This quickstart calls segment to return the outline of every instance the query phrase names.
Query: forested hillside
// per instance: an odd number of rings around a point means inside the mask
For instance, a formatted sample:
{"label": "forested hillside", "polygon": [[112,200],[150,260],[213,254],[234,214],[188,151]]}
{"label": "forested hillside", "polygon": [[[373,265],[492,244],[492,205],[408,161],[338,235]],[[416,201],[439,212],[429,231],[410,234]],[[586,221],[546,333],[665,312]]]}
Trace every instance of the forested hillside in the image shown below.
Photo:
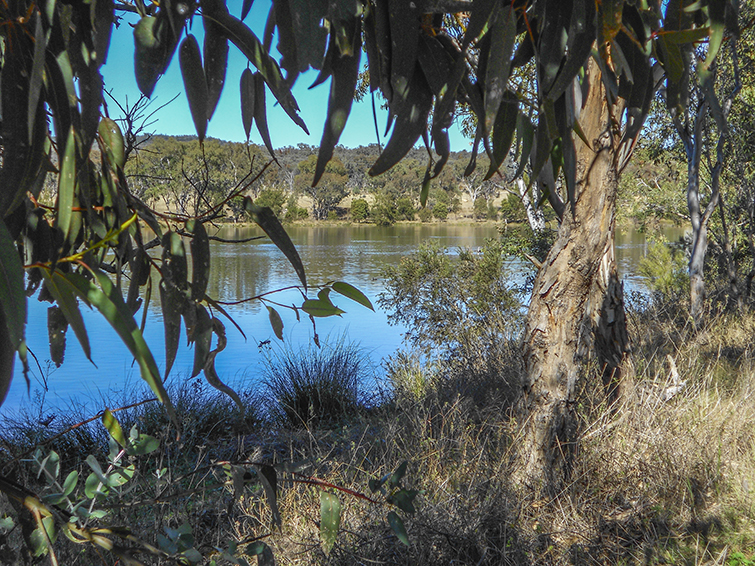
{"label": "forested hillside", "polygon": [[[172,212],[193,213],[203,200],[216,205],[240,187],[261,206],[270,206],[279,217],[291,221],[306,218],[316,220],[346,218],[385,225],[404,220],[444,220],[449,216],[485,219],[501,218],[511,222],[525,220],[515,185],[500,175],[483,181],[487,158],[480,156],[478,168],[471,176],[463,176],[471,155],[466,151],[452,153],[445,170],[433,183],[426,211],[420,208],[420,190],[428,159],[426,149],[413,148],[405,159],[378,178],[366,174],[382,150],[375,144],[351,149],[338,146],[317,187],[311,187],[318,147],[303,144],[277,149],[274,162],[264,147],[209,139],[201,147],[196,138],[156,136],[142,140],[125,169],[134,195]],[[237,221],[243,214],[240,198],[228,202],[225,211],[228,220]]]}

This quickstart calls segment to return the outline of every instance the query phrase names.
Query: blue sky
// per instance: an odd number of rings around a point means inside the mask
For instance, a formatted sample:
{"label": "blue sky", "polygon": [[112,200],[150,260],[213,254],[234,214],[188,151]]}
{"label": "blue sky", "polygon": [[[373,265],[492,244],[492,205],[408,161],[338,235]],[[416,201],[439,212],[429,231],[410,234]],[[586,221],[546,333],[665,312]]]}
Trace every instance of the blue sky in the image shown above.
{"label": "blue sky", "polygon": [[[327,108],[329,81],[311,90],[307,90],[316,77],[316,72],[310,71],[299,77],[293,91],[301,109],[301,114],[310,132],[309,136],[291,121],[274,101],[271,93],[267,91],[268,119],[273,147],[280,147],[301,144],[319,145]],[[140,98],[134,75],[132,27],[128,24],[138,22],[138,16],[131,14],[124,17],[123,22],[113,34],[106,64],[103,68],[105,87],[122,104],[133,104]],[[181,95],[154,116],[158,121],[148,129],[152,133],[172,135],[191,135],[196,134],[184,94],[177,54],[164,75],[158,82],[152,97],[152,110],[169,101],[177,94]],[[231,44],[225,84],[218,106],[208,128],[208,136],[230,141],[242,142],[246,139],[241,120],[239,85],[240,76],[247,63],[245,57]],[[367,96],[363,102],[354,104],[348,122],[340,140],[341,146],[354,147],[377,142],[370,100]],[[269,0],[257,0],[245,21],[261,39],[270,4]],[[450,130],[452,150],[458,151],[470,148],[470,141],[464,138],[455,125]],[[239,18],[241,9],[241,0],[229,0],[228,5],[232,14]],[[192,30],[202,46],[201,18],[195,16],[196,27]],[[386,113],[378,108],[378,123],[381,135],[385,127]],[[116,106],[108,99],[110,116],[116,118],[119,112]],[[251,141],[260,145],[262,141],[253,126]],[[366,55],[362,54],[362,64],[366,63]],[[376,104],[381,105],[376,93]]]}

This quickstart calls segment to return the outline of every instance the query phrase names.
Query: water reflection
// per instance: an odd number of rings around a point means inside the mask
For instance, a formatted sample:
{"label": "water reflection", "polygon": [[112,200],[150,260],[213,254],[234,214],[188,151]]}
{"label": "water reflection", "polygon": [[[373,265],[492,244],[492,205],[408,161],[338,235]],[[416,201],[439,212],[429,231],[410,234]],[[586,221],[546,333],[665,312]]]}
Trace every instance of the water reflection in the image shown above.
{"label": "water reflection", "polygon": [[[319,226],[292,226],[288,231],[302,258],[310,286],[343,279],[359,288],[375,303],[376,313],[336,295],[331,296],[336,304],[348,312],[344,316],[317,320],[317,332],[323,338],[344,334],[367,350],[376,365],[401,345],[403,329],[387,325],[387,314],[377,310],[377,296],[384,289],[380,274],[385,265],[394,265],[424,242],[431,241],[450,249],[481,246],[486,239],[499,236],[496,227],[489,225],[465,225],[421,224],[386,227],[362,226],[325,227]],[[48,304],[31,299],[29,303],[28,345],[40,362],[32,368],[32,391],[42,389],[41,382],[49,381],[48,404],[65,406],[71,397],[81,402],[99,398],[99,393],[121,388],[145,389],[127,351],[113,330],[95,313],[83,312],[92,347],[93,366],[85,357],[72,332],[68,332],[68,344],[65,363],[57,371],[45,361],[49,358],[46,322]],[[295,272],[275,246],[265,238],[242,244],[211,243],[211,279],[208,286],[208,295],[220,301],[234,301],[299,283]],[[277,343],[269,324],[266,310],[259,301],[227,306],[226,310],[245,331],[247,341],[227,322],[228,346],[215,362],[219,375],[230,384],[258,380],[267,349],[258,345],[267,340]],[[635,274],[637,265],[646,252],[645,235],[633,229],[618,233],[616,250],[620,273],[630,288],[640,288],[641,282]],[[158,301],[153,296],[145,336],[160,367],[164,366],[163,331]],[[315,330],[307,318],[297,321],[292,312],[278,308],[284,321],[285,341],[290,344],[307,344]],[[26,385],[19,367],[2,410],[14,409],[27,398]],[[191,371],[193,351],[188,349],[184,336],[170,379],[184,379]],[[214,234],[226,240],[241,240],[261,235],[257,227],[227,226]],[[291,290],[270,296],[271,300],[283,305],[301,301],[299,291]],[[666,237],[675,238],[683,234],[683,229],[671,229]],[[521,273],[522,265],[512,259],[511,268]]]}

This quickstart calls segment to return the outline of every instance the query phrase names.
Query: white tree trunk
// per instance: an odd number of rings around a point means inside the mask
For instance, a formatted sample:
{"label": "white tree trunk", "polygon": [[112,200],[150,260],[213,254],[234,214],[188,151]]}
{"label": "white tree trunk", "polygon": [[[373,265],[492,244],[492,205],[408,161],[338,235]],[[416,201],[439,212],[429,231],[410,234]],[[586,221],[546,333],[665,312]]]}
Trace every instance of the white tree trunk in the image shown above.
{"label": "white tree trunk", "polygon": [[[519,195],[525,208],[526,213],[529,225],[534,233],[542,232],[545,228],[545,218],[542,209],[537,206],[536,200],[534,204],[527,190],[527,186],[521,178],[515,180],[519,193]],[[537,191],[537,184],[533,184],[533,191]]]}

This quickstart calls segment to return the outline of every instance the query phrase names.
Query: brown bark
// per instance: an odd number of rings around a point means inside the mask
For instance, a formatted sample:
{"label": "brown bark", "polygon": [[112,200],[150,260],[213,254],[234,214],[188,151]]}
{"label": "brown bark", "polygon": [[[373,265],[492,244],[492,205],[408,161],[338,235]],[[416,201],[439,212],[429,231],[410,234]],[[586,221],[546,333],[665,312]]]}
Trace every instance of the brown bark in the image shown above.
{"label": "brown bark", "polygon": [[560,228],[558,237],[536,278],[524,335],[525,376],[521,408],[524,419],[514,470],[514,481],[538,492],[555,493],[562,488],[576,444],[577,422],[574,403],[577,378],[583,361],[591,351],[595,351],[604,373],[604,382],[611,396],[616,396],[621,364],[628,347],[621,284],[618,279],[613,248],[615,220],[615,205],[618,182],[616,150],[620,135],[614,117],[622,115],[620,103],[609,106],[597,66],[591,61],[587,75],[591,85],[579,120],[591,147],[577,140],[577,194],[572,213],[567,206]]}

